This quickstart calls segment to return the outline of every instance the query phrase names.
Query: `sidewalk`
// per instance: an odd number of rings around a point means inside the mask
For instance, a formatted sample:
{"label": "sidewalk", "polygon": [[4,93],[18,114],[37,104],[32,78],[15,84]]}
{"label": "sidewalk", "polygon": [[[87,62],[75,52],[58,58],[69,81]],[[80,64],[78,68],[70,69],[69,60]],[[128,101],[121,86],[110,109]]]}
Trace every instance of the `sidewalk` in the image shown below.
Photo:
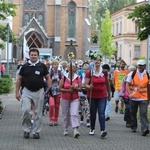
{"label": "sidewalk", "polygon": [[146,137],[141,136],[140,127],[140,123],[136,133],[132,133],[130,129],[125,127],[125,123],[123,120],[123,115],[118,113],[116,114],[113,107],[114,103],[113,99],[111,104],[113,104],[111,109],[110,120],[106,122],[106,129],[108,133],[107,138],[103,139],[100,138],[100,133],[98,124],[98,120],[96,126],[95,135],[93,136],[88,135],[90,129],[83,125],[79,127],[80,136],[77,140],[73,138],[73,133],[70,127],[70,136],[66,137],[63,134],[63,130],[61,116],[61,111],[60,113],[59,122],[59,126],[55,127],[50,127],[48,124],[49,122],[48,118],[48,114],[43,117],[43,128],[40,134],[41,138],[39,139],[33,139],[32,134],[29,139],[23,139],[23,132],[21,128],[21,103],[16,100],[13,92],[13,94],[6,95],[0,95],[0,99],[5,103],[6,108],[2,117],[0,121],[0,150],[130,150],[150,150],[150,134]]}

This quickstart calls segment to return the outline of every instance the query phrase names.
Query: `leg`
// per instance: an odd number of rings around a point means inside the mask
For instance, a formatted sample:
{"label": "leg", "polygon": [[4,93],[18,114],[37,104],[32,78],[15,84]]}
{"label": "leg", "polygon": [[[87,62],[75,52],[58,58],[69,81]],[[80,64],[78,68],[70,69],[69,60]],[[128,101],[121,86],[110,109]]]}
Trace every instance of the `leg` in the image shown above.
{"label": "leg", "polygon": [[62,99],[61,100],[62,114],[63,121],[63,125],[66,130],[69,126],[70,124],[70,101],[69,101]]}
{"label": "leg", "polygon": [[54,118],[54,109],[55,105],[54,101],[54,97],[49,97],[49,116],[50,124],[48,125],[53,126]]}
{"label": "leg", "polygon": [[106,100],[108,101],[107,102],[105,112],[105,118],[107,122],[110,118],[109,115],[110,112],[111,102],[111,101]]}
{"label": "leg", "polygon": [[57,95],[54,97],[55,101],[55,114],[54,112],[55,116],[54,114],[54,120],[56,124],[55,125],[59,124],[58,123],[59,110],[60,104],[60,95],[61,94]]}
{"label": "leg", "polygon": [[131,128],[133,132],[136,132],[137,126],[137,113],[138,109],[139,101],[135,101],[131,100]]}
{"label": "leg", "polygon": [[[147,129],[149,132],[149,125],[147,115],[148,104],[147,100],[142,100],[142,102],[141,100],[139,104],[140,114],[141,128],[142,133],[144,133]],[[145,135],[146,134],[142,135],[145,136]]]}
{"label": "leg", "polygon": [[117,89],[115,92],[115,103],[116,105],[115,112],[118,113],[118,109],[119,101],[119,91]]}
{"label": "leg", "polygon": [[91,99],[90,112],[90,118],[91,130],[94,130],[95,128],[96,117],[97,109],[98,105],[97,107],[97,100],[93,99]]}

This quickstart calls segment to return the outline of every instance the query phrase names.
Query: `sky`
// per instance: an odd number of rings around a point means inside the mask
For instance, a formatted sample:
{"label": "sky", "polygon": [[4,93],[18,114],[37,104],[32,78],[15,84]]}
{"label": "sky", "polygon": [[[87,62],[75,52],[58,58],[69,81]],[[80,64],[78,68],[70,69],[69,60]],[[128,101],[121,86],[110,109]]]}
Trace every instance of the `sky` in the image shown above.
{"label": "sky", "polygon": [[140,2],[145,0],[137,0],[137,2]]}

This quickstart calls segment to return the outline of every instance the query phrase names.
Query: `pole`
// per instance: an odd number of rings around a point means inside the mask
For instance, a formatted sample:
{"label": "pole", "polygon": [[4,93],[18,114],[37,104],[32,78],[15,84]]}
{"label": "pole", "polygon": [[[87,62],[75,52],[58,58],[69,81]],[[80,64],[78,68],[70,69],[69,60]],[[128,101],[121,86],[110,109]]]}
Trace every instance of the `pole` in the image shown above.
{"label": "pole", "polygon": [[[147,60],[146,65],[148,73],[149,71],[149,62],[150,48],[150,36],[148,36],[147,43]],[[148,4],[150,5],[150,0],[148,0]]]}
{"label": "pole", "polygon": [[7,73],[9,76],[9,29],[10,31],[9,22],[7,25]]}
{"label": "pole", "polygon": [[1,77],[1,48],[0,50],[0,79]]}

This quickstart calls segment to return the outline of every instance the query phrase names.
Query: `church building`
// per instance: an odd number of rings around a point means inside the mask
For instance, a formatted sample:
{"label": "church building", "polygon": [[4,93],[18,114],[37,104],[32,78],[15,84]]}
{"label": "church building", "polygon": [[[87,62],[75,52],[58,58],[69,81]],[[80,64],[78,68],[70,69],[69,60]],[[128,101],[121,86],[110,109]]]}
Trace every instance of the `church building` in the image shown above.
{"label": "church building", "polygon": [[17,5],[16,11],[17,15],[13,18],[12,25],[12,29],[14,33],[19,40],[19,43],[12,43],[12,57],[20,60],[23,59],[25,50],[25,44],[27,44],[29,48],[35,47],[39,49],[41,55],[41,59],[46,59],[49,57],[58,57],[62,59],[67,59],[67,55],[71,50],[75,55],[75,59],[85,59],[85,53],[89,47],[90,29],[90,25],[88,21],[88,0],[9,0],[7,1]]}

